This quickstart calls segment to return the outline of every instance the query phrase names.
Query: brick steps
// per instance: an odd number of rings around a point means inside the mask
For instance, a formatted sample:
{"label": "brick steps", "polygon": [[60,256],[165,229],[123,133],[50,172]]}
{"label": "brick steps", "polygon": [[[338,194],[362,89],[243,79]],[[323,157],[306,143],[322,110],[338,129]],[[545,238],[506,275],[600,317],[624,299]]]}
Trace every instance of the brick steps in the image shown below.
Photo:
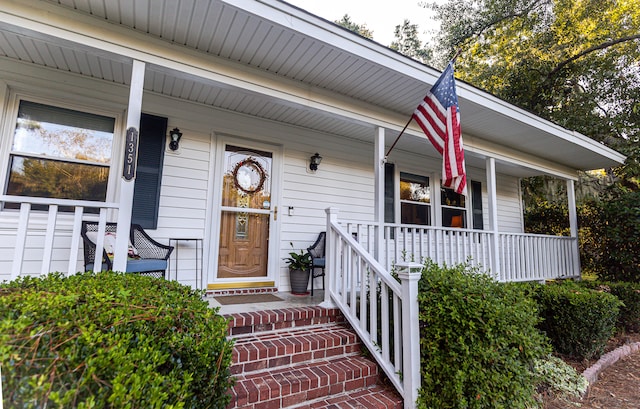
{"label": "brick steps", "polygon": [[344,319],[338,310],[315,307],[306,307],[236,314],[229,315],[229,334],[235,341],[231,371],[236,377],[236,383],[232,391],[232,400],[227,409],[268,409],[291,408],[301,409],[338,408],[403,408],[402,400],[393,389],[379,385],[380,373],[375,362],[360,355],[360,343],[352,329],[344,324]]}
{"label": "brick steps", "polygon": [[328,326],[310,327],[261,334],[259,338],[255,336],[243,337],[236,339],[231,370],[232,374],[247,374],[255,371],[283,366],[288,366],[303,362],[312,362],[337,356],[352,355],[360,353],[360,344],[355,334],[349,329],[341,325],[332,325]]}

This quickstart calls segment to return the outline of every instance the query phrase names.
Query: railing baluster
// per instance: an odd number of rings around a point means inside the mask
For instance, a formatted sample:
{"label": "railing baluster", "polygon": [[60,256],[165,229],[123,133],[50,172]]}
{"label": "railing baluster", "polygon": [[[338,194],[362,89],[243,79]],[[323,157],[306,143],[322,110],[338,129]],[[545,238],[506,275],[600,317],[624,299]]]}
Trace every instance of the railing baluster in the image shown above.
{"label": "railing baluster", "polygon": [[381,317],[383,317],[383,321],[381,327],[381,344],[382,359],[389,362],[389,324],[389,294],[387,285],[385,283],[381,283]]}
{"label": "railing baluster", "polygon": [[57,218],[58,210],[58,206],[54,204],[49,206],[48,214],[43,253],[40,275],[44,275],[48,274],[51,270],[51,265]]}
{"label": "railing baluster", "polygon": [[31,208],[31,203],[22,203],[20,209],[20,213],[16,238],[16,245],[14,255],[14,259],[12,264],[11,279],[16,279],[21,274],[24,258],[29,219]]}
{"label": "railing baluster", "polygon": [[402,350],[402,334],[401,330],[402,324],[401,310],[402,306],[401,300],[399,296],[393,293],[393,334],[394,346],[393,344],[394,352],[394,366],[397,372],[401,370],[402,366],[402,360],[401,356]]}
{"label": "railing baluster", "polygon": [[81,235],[81,225],[84,209],[82,206],[76,206],[74,214],[73,225],[71,240],[71,245],[69,255],[69,263],[67,271],[67,275],[75,274],[77,271],[77,263],[79,251],[79,247]]}

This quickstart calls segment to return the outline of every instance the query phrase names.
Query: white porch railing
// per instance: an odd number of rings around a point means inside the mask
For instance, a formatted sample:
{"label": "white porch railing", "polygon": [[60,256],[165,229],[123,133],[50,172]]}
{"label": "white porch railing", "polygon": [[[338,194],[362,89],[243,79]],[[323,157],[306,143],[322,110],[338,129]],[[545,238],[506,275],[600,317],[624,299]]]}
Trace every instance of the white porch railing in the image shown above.
{"label": "white porch railing", "polygon": [[[119,204],[115,203],[26,197],[5,195],[0,195],[0,204],[2,208],[0,231],[0,260],[3,264],[10,263],[10,276],[3,278],[12,280],[23,274],[37,275],[57,271],[67,275],[74,274],[83,268],[80,256],[82,239],[80,233],[82,220],[99,220],[99,230],[96,254],[102,255],[104,232],[108,217],[114,221]],[[6,208],[6,204],[17,204],[19,208],[15,210]],[[47,210],[33,210],[33,206],[47,206]],[[99,269],[103,263],[99,262],[93,264]],[[97,213],[85,213],[85,210],[91,210]],[[73,209],[73,211],[61,211],[60,209]],[[2,272],[8,271],[3,268]]]}
{"label": "white porch railing", "polygon": [[[451,265],[461,263],[468,263],[491,273],[498,281],[536,281],[561,278],[578,277],[580,273],[577,238],[569,237],[516,233],[498,233],[497,249],[494,249],[493,232],[489,231],[416,225],[384,224],[383,243],[379,247],[382,254],[376,257],[387,270],[402,261],[411,261],[421,263],[428,258],[439,264]],[[378,253],[376,242],[378,225],[371,223],[351,223],[345,223],[348,233],[373,255]]]}
{"label": "white porch railing", "polygon": [[[341,310],[370,352],[403,397],[405,408],[414,408],[420,384],[419,322],[418,316],[417,287],[422,266],[416,263],[397,265],[400,282],[391,276],[390,272],[383,266],[337,222],[337,209],[327,209],[328,218],[327,223],[326,253],[327,257],[327,284],[325,292],[325,300],[335,303]],[[418,273],[412,273],[411,269],[417,269]]]}
{"label": "white porch railing", "polygon": [[499,268],[499,280],[508,282],[515,281],[539,281],[549,279],[580,277],[580,270],[577,239],[571,237],[513,233],[499,233],[499,259],[501,264]]}

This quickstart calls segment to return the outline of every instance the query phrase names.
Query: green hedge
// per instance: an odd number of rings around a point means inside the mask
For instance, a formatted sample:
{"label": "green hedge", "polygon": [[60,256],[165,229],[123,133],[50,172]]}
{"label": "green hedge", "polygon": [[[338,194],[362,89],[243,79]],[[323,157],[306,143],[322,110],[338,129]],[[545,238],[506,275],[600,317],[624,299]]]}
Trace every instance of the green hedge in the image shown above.
{"label": "green hedge", "polygon": [[535,302],[525,295],[525,290],[520,286],[497,283],[488,276],[474,272],[463,265],[441,268],[427,260],[419,286],[419,300],[421,328],[421,352],[422,386],[418,403],[419,408],[524,408],[534,405],[536,376],[533,372],[534,360],[546,357],[550,350],[544,337],[535,325],[539,322]]}
{"label": "green hedge", "polygon": [[600,356],[603,352],[607,342],[614,334],[620,308],[622,304],[618,298],[611,294],[589,289],[570,281],[535,286],[533,293],[539,305],[540,313],[543,320],[539,327],[549,337],[556,352],[581,359],[589,359]]}
{"label": "green hedge", "polygon": [[620,308],[620,312],[618,318],[618,326],[623,329],[629,332],[640,332],[640,283],[620,282],[612,282],[590,281],[584,280],[579,283],[594,290],[608,292],[616,296],[623,304]]}
{"label": "green hedge", "polygon": [[233,343],[226,340],[227,322],[201,299],[201,293],[174,282],[127,274],[105,272],[97,274],[85,273],[65,278],[57,273],[39,279],[26,277],[0,286],[0,355],[5,408],[224,408],[230,399],[226,392],[232,385],[229,368]]}

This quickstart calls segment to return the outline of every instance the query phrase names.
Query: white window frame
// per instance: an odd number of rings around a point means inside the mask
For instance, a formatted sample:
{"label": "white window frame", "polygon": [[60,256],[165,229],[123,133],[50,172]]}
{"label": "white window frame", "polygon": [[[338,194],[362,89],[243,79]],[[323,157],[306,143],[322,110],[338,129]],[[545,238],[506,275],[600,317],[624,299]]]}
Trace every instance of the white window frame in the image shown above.
{"label": "white window frame", "polygon": [[[114,118],[114,129],[111,156],[111,161],[109,165],[109,176],[107,180],[106,202],[114,202],[118,194],[118,185],[117,180],[122,168],[123,130],[123,117],[124,113],[113,110],[97,108],[78,101],[74,101],[63,97],[59,99],[34,95],[33,94],[10,91],[7,105],[2,120],[4,125],[1,130],[3,137],[0,138],[0,160],[2,164],[0,171],[0,180],[2,184],[1,194],[4,194],[8,184],[9,170],[9,162],[12,152],[13,139],[20,104],[21,100],[92,114],[110,117]],[[81,161],[65,160],[70,163],[86,163]],[[38,155],[28,155],[37,159]],[[7,211],[15,211],[7,209]]]}
{"label": "white window frame", "polygon": [[473,221],[471,217],[472,209],[470,196],[465,198],[465,208],[442,205],[441,200],[441,175],[435,172],[425,173],[416,172],[415,170],[403,168],[402,170],[397,164],[394,167],[394,202],[395,223],[400,224],[402,219],[401,214],[400,185],[400,173],[406,173],[429,178],[431,193],[431,203],[426,205],[430,206],[431,216],[431,226],[436,227],[444,227],[442,221],[442,212],[443,208],[448,208],[464,210],[465,214],[465,221],[466,225],[465,229],[472,229],[472,225]]}
{"label": "white window frame", "polygon": [[[402,172],[398,172],[398,192],[397,196],[399,204],[399,208],[398,212],[400,221],[402,220],[402,203],[408,203],[414,205],[426,206],[429,210],[429,221],[432,222],[424,226],[434,226],[433,207],[433,199],[432,180],[432,176],[419,175],[419,174],[401,171]],[[409,175],[426,178],[429,184],[428,184],[430,191],[430,203],[409,200],[405,200],[401,199],[400,194],[400,186],[402,178],[402,173]]]}

